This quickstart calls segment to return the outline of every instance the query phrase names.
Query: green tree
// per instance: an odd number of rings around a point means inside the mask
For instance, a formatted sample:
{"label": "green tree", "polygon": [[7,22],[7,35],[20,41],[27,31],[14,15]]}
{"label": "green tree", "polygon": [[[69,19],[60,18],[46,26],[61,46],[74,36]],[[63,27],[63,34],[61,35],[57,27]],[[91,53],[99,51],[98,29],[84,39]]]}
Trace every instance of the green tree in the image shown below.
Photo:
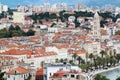
{"label": "green tree", "polygon": [[120,54],[116,54],[115,59],[116,57],[117,63],[119,63],[120,59]]}
{"label": "green tree", "polygon": [[9,30],[8,32],[6,28],[3,29],[1,29],[0,32],[0,38],[8,38],[10,34],[9,35]]}
{"label": "green tree", "polygon": [[112,56],[112,50],[110,50],[109,53],[110,56]]}
{"label": "green tree", "polygon": [[115,80],[120,80],[120,75],[119,77]]}
{"label": "green tree", "polygon": [[50,16],[51,19],[56,19],[57,17],[58,16],[54,13],[50,14]]}
{"label": "green tree", "polygon": [[99,75],[100,74],[97,74],[94,79],[95,80],[109,80],[107,77]]}
{"label": "green tree", "polygon": [[9,31],[14,30],[15,30],[15,29],[13,25],[12,25],[9,27]]}
{"label": "green tree", "polygon": [[62,59],[60,59],[60,61],[62,64],[64,60]]}
{"label": "green tree", "polygon": [[6,80],[2,77],[4,76],[4,72],[1,72],[1,69],[0,71],[0,80]]}
{"label": "green tree", "polygon": [[78,55],[77,55],[75,52],[72,56],[74,60],[74,63],[76,59]]}
{"label": "green tree", "polygon": [[27,36],[33,36],[35,33],[36,32],[31,29],[29,29],[27,33],[26,32]]}
{"label": "green tree", "polygon": [[113,55],[116,56],[116,49],[113,50]]}
{"label": "green tree", "polygon": [[69,60],[69,62],[70,64],[74,64],[73,60]]}
{"label": "green tree", "polygon": [[103,50],[102,49],[100,53],[102,58],[103,58],[104,54],[105,56],[105,51]]}
{"label": "green tree", "polygon": [[12,33],[12,37],[17,36],[19,36],[19,33],[17,31],[13,31]]}
{"label": "green tree", "polygon": [[21,28],[17,25],[15,28],[15,30],[21,30]]}
{"label": "green tree", "polygon": [[94,57],[93,53],[90,53],[89,57],[91,60],[92,62]]}
{"label": "green tree", "polygon": [[77,59],[79,63],[80,65],[82,60],[81,56],[78,56]]}
{"label": "green tree", "polygon": [[108,23],[107,21],[103,20],[100,21],[100,26],[103,27],[104,27],[105,24]]}
{"label": "green tree", "polygon": [[68,62],[68,59],[66,58],[65,57],[64,62]]}
{"label": "green tree", "polygon": [[13,10],[9,8],[8,9],[8,13],[9,15],[13,15]]}
{"label": "green tree", "polygon": [[75,21],[75,27],[79,27],[80,25],[80,24],[77,20],[76,18]]}
{"label": "green tree", "polygon": [[55,23],[51,23],[53,24],[49,27],[53,27],[57,24]]}
{"label": "green tree", "polygon": [[83,70],[81,71],[87,71],[88,69],[88,65],[86,64],[82,64],[78,66]]}
{"label": "green tree", "polygon": [[54,60],[56,61],[54,62],[59,63],[59,59],[58,58]]}
{"label": "green tree", "polygon": [[97,74],[94,79],[95,80],[101,80],[101,75]]}
{"label": "green tree", "polygon": [[120,30],[119,30],[115,32],[116,35],[120,35]]}

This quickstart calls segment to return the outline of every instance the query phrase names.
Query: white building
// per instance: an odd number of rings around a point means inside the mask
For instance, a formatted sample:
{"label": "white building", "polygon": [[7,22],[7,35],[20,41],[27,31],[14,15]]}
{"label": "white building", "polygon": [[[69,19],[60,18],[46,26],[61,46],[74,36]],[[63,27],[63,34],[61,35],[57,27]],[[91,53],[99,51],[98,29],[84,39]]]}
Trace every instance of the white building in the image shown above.
{"label": "white building", "polygon": [[70,16],[69,18],[68,16],[68,21],[73,22],[75,21],[75,16]]}
{"label": "white building", "polygon": [[7,5],[3,5],[3,11],[7,12],[8,10],[8,6]]}
{"label": "white building", "polygon": [[48,27],[48,32],[51,33],[55,33],[60,31],[60,28],[52,27]]}
{"label": "white building", "polygon": [[115,33],[117,30],[116,26],[112,25],[114,26],[110,25],[112,26],[106,26],[104,27],[107,32],[109,35],[110,36],[115,35]]}
{"label": "white building", "polygon": [[0,13],[2,13],[2,11],[6,11],[4,12],[8,11],[8,6],[6,5],[0,4]]}
{"label": "white building", "polygon": [[28,79],[29,75],[29,70],[26,69],[22,67],[17,67],[13,69],[12,69],[6,73],[6,77],[7,79],[5,80],[23,80]]}
{"label": "white building", "polygon": [[60,70],[70,71],[72,68],[72,70],[81,71],[81,70],[78,66],[67,64],[46,64],[46,66],[44,68],[44,80],[50,80],[49,77],[53,75],[55,73]]}

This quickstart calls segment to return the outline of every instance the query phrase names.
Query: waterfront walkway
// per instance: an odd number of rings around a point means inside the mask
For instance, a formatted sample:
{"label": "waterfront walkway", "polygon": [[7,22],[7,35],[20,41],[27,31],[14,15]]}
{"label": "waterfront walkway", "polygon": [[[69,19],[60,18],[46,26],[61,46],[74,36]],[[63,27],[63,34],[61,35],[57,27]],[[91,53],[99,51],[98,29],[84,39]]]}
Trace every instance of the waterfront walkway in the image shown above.
{"label": "waterfront walkway", "polygon": [[108,68],[109,69],[100,69],[87,73],[86,74],[87,80],[93,80],[96,74],[98,74],[110,71],[117,69],[120,69],[120,65],[117,66]]}

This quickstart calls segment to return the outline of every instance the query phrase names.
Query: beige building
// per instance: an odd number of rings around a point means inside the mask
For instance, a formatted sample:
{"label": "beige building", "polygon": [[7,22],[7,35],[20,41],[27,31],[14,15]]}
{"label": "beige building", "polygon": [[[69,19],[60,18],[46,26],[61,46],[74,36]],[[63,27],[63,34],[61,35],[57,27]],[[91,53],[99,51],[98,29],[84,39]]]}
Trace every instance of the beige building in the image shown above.
{"label": "beige building", "polygon": [[22,12],[13,12],[13,23],[20,23],[24,24],[25,17],[23,16],[26,15]]}
{"label": "beige building", "polygon": [[99,54],[101,49],[100,42],[91,41],[87,41],[84,46],[84,48],[89,54],[92,53],[95,55]]}

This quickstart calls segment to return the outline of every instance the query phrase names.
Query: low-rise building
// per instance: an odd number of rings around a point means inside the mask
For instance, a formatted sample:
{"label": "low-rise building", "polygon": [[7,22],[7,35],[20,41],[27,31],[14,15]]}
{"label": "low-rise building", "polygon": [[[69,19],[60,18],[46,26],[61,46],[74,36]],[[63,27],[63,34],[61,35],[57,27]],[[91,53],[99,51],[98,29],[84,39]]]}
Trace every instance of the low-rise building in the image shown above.
{"label": "low-rise building", "polygon": [[30,78],[29,70],[26,69],[22,67],[17,67],[13,69],[12,69],[6,73],[6,76],[7,80],[25,80]]}

